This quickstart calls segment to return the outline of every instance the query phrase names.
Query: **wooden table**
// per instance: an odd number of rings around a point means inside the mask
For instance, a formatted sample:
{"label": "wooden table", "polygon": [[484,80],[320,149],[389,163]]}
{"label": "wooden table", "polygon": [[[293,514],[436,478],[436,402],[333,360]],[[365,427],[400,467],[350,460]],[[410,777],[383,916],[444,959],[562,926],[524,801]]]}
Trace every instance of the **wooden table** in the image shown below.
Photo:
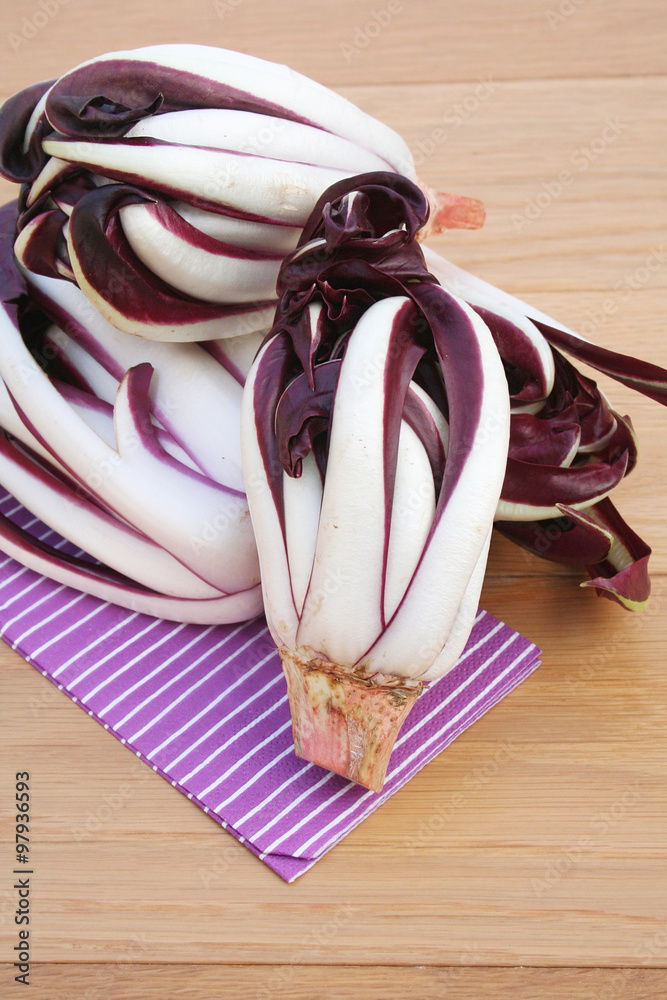
{"label": "wooden table", "polygon": [[[493,545],[483,604],[544,648],[542,668],[296,883],[288,887],[7,648],[1,654],[2,870],[0,885],[1,960],[14,961],[8,805],[15,771],[29,769],[33,783],[34,949],[30,996],[42,998],[387,998],[657,998],[667,997],[667,520],[665,516],[667,413],[656,404],[612,385],[615,408],[631,413],[643,448],[639,468],[617,491],[622,512],[653,546],[654,599],[648,612],[636,617],[579,589],[577,577],[526,555],[498,537]],[[666,15],[663,0],[391,0],[218,0],[193,4],[136,0],[99,5],[89,0],[17,0],[3,11],[2,97],[104,50],[158,42],[189,40],[237,48],[289,64],[338,90],[400,131],[417,154],[425,181],[484,199],[489,219],[481,232],[456,232],[436,243],[451,258],[605,343],[667,364]],[[2,996],[21,995],[10,965],[4,965]]]}

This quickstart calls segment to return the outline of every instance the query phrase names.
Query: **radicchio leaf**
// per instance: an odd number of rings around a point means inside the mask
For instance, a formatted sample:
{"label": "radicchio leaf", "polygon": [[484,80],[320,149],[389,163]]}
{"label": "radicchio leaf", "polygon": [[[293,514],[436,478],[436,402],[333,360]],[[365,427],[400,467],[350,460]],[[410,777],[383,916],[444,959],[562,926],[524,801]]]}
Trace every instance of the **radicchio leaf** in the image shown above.
{"label": "radicchio leaf", "polygon": [[30,182],[37,177],[47,158],[42,149],[41,140],[53,130],[43,115],[31,135],[27,150],[24,150],[23,141],[27,126],[37,104],[55,81],[50,80],[34,84],[17,93],[5,101],[0,109],[0,174],[9,180],[19,183]]}
{"label": "radicchio leaf", "polygon": [[647,565],[652,550],[625,522],[609,498],[605,498],[582,512],[565,505],[558,505],[562,513],[559,517],[536,521],[510,522],[496,521],[495,526],[501,534],[542,558],[561,564],[585,568],[591,578],[580,586],[593,587],[598,595],[614,600],[628,610],[640,610],[648,604],[651,588]]}

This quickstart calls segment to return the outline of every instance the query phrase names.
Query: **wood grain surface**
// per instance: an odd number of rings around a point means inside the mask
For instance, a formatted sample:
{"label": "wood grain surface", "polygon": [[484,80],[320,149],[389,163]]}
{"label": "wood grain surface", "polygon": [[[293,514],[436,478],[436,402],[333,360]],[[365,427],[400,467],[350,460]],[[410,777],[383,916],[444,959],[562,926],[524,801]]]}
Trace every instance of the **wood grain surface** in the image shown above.
{"label": "wood grain surface", "polygon": [[[617,409],[631,414],[642,446],[639,466],[617,492],[620,510],[653,547],[653,601],[645,614],[635,617],[579,588],[577,575],[528,556],[499,537],[493,543],[483,605],[544,648],[543,666],[296,883],[288,886],[3,645],[0,651],[0,864],[1,996],[21,995],[11,965],[15,934],[9,846],[14,772],[28,769],[32,774],[34,876],[31,995],[40,998],[311,998],[386,997],[587,1000],[660,1000],[667,990],[667,411],[601,378]],[[105,50],[182,39],[228,46],[288,64],[335,88],[403,133],[426,181],[485,200],[489,219],[482,232],[456,232],[434,243],[445,255],[613,348],[667,363],[667,13],[663,0],[375,0],[218,0],[206,2],[16,0],[2,5],[0,97]],[[0,197],[13,197],[12,185],[2,182]]]}

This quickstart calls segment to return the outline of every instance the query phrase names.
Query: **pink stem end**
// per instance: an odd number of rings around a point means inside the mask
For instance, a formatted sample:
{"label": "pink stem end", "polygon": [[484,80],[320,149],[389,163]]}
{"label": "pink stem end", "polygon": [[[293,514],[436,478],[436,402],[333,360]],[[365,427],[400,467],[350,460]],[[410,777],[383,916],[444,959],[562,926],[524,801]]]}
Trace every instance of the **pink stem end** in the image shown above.
{"label": "pink stem end", "polygon": [[379,684],[329,662],[317,659],[306,661],[287,650],[281,650],[280,655],[287,683],[292,719],[295,751],[298,756],[335,772],[376,792],[382,791],[390,754],[402,724],[422,689],[422,684],[403,678],[386,677],[386,683]]}
{"label": "pink stem end", "polygon": [[436,191],[420,181],[420,186],[428,198],[431,208],[429,218],[426,224],[418,234],[417,239],[421,241],[429,236],[434,235],[450,229],[478,229],[484,224],[486,213],[482,202],[477,199]]}

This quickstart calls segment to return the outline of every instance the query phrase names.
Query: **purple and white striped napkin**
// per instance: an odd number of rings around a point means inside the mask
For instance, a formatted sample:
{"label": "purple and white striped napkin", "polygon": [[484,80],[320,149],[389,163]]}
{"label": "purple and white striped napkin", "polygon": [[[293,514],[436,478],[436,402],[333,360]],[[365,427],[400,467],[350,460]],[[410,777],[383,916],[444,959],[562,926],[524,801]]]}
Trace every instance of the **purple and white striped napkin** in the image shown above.
{"label": "purple and white striped napkin", "polygon": [[[0,634],[10,645],[116,737],[213,818],[289,883],[295,880],[469,726],[538,667],[538,647],[484,611],[479,612],[468,644],[455,669],[420,697],[402,729],[390,759],[384,791],[379,795],[294,756],[286,686],[278,657],[263,619],[234,626],[199,626],[178,624],[131,612],[54,583],[0,554]],[[30,515],[8,494],[0,498],[0,512],[60,550],[81,554]]]}

